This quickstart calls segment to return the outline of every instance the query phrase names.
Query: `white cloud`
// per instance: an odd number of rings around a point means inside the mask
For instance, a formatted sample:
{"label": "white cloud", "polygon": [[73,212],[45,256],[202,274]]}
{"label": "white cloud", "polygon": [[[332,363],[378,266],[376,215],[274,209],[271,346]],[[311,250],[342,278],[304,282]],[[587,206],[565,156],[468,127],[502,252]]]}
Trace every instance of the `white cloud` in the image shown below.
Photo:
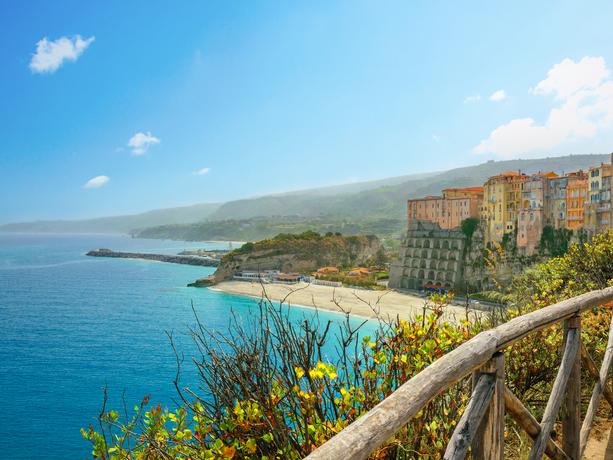
{"label": "white cloud", "polygon": [[161,143],[160,139],[154,136],[149,132],[145,133],[141,132],[138,132],[131,137],[127,145],[131,148],[132,155],[139,156],[145,154],[149,147]]}
{"label": "white cloud", "polygon": [[83,188],[88,189],[98,188],[104,186],[110,179],[109,177],[104,175],[100,175],[92,178],[85,183],[83,187]]}
{"label": "white cloud", "polygon": [[464,102],[465,104],[470,103],[475,103],[480,101],[481,100],[481,96],[478,94],[474,94],[476,95],[472,95],[465,97]]}
{"label": "white cloud", "polygon": [[550,70],[546,79],[540,82],[532,92],[536,95],[553,95],[557,104],[550,111],[546,120],[542,125],[530,117],[512,120],[498,127],[491,132],[490,136],[473,149],[478,154],[492,153],[501,157],[512,157],[518,154],[527,155],[553,149],[569,141],[592,138],[603,130],[613,128],[613,81],[608,78],[610,74],[603,58],[585,57],[578,62],[566,58]]}
{"label": "white cloud", "polygon": [[76,61],[80,56],[96,38],[94,36],[84,39],[79,34],[72,38],[64,37],[51,41],[46,38],[41,39],[37,44],[36,51],[32,56],[29,66],[33,73],[52,73],[59,69],[65,61]]}
{"label": "white cloud", "polygon": [[210,168],[206,167],[193,172],[194,175],[205,175],[209,173],[210,172]]}
{"label": "white cloud", "polygon": [[581,90],[588,90],[597,88],[603,80],[609,77],[610,72],[606,67],[605,59],[601,57],[584,57],[581,61],[577,62],[567,58],[558,64],[554,65],[549,71],[546,79],[538,83],[533,92],[539,95],[545,95],[554,94],[556,98],[562,100]]}
{"label": "white cloud", "polygon": [[490,101],[497,102],[504,101],[502,100],[506,99],[506,95],[505,90],[502,89],[495,91],[489,98]]}

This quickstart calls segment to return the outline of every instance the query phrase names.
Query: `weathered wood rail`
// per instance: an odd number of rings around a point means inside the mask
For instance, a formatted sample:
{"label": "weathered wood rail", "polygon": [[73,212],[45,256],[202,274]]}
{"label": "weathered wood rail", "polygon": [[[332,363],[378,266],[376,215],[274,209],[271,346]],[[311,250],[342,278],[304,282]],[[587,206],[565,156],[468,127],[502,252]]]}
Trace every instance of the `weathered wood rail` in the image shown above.
{"label": "weathered wood rail", "polygon": [[[402,385],[393,393],[364,415],[310,454],[307,460],[365,459],[406,424],[432,399],[458,381],[473,373],[473,392],[466,409],[450,439],[444,459],[464,459],[470,446],[472,458],[498,460],[504,457],[504,426],[505,412],[534,440],[529,459],[539,459],[546,455],[553,459],[580,459],[587,443],[594,417],[603,394],[613,409],[613,393],[607,382],[613,356],[613,321],[609,331],[608,345],[599,371],[581,341],[580,330],[581,313],[590,308],[613,301],[613,286],[602,290],[590,292],[516,318],[495,328],[479,334],[444,356]],[[530,334],[560,322],[564,324],[564,349],[560,367],[540,423],[504,384],[504,349]],[[580,400],[582,361],[588,373],[597,380],[582,424]],[[562,446],[552,438],[551,434],[561,406],[565,408],[562,420],[563,429]]]}

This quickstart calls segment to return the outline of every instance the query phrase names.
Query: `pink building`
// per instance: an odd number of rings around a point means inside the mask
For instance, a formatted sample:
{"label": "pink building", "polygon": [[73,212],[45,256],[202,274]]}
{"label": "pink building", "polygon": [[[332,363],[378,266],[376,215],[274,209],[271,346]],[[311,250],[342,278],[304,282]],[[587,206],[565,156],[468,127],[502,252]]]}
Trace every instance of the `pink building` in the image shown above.
{"label": "pink building", "polygon": [[437,223],[443,229],[451,229],[459,227],[462,221],[468,218],[479,218],[481,206],[483,198],[483,187],[468,187],[464,188],[450,188],[442,191],[442,196],[428,196],[424,198],[408,200],[407,207],[407,216],[409,224],[416,221],[424,221]]}

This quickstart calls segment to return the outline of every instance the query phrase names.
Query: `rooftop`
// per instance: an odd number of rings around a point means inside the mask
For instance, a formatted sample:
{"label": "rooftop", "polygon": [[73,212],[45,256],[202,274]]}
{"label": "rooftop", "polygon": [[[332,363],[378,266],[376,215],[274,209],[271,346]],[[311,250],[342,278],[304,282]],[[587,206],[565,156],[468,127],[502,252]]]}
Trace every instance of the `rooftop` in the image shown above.
{"label": "rooftop", "polygon": [[468,191],[483,192],[484,188],[481,186],[472,186],[472,187],[452,188],[447,188],[442,191]]}

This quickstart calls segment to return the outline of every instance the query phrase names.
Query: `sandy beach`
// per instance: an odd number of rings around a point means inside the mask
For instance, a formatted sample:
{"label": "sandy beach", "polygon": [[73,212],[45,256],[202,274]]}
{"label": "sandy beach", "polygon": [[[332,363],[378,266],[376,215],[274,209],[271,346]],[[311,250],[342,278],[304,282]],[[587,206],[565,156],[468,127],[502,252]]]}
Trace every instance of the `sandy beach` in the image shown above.
{"label": "sandy beach", "polygon": [[[210,288],[225,292],[261,298],[265,294],[270,300],[277,301],[285,300],[288,304],[299,305],[318,308],[338,312],[342,312],[341,308],[355,315],[372,318],[376,318],[378,314],[384,319],[390,319],[398,316],[402,319],[409,319],[423,312],[425,299],[420,297],[389,290],[383,291],[376,291],[356,289],[344,287],[336,288],[325,286],[300,283],[294,285],[272,284],[262,285],[256,282],[236,281],[225,281]],[[447,306],[445,314],[445,318],[451,321],[466,317],[464,308],[457,306]]]}

